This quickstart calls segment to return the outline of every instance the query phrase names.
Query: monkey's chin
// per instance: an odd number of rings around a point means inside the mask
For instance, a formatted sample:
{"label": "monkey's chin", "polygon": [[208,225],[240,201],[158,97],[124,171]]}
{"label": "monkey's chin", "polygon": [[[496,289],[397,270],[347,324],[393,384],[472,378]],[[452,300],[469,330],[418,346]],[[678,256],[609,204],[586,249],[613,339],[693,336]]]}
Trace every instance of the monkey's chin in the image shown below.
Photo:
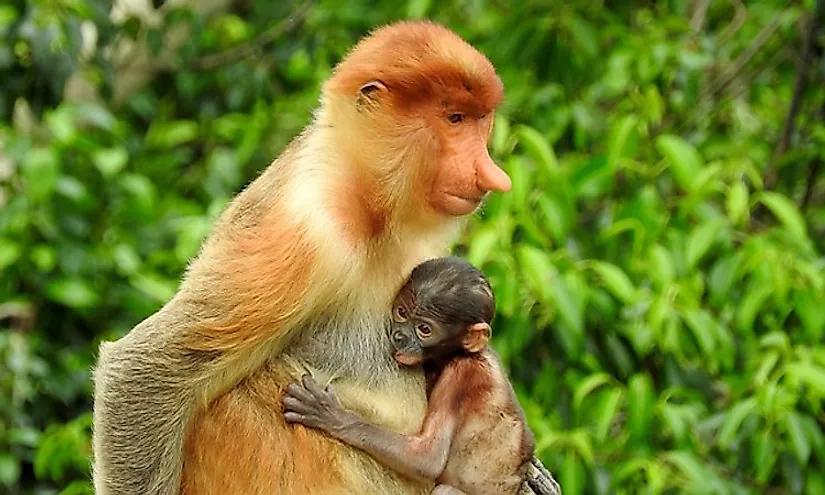
{"label": "monkey's chin", "polygon": [[453,216],[463,216],[474,212],[481,204],[483,196],[476,198],[469,198],[447,193],[445,193],[440,205],[443,212]]}
{"label": "monkey's chin", "polygon": [[399,352],[394,352],[394,359],[399,363],[406,366],[413,366],[418,364],[421,362],[421,358],[417,356],[413,356]]}

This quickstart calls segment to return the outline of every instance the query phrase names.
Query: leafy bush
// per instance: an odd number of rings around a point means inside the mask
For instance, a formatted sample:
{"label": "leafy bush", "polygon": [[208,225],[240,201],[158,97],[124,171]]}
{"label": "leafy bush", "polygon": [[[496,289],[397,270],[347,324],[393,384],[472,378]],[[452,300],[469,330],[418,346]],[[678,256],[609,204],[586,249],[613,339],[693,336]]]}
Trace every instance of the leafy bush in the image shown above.
{"label": "leafy bush", "polygon": [[[507,363],[538,440],[538,452],[569,493],[764,493],[775,487],[790,493],[825,493],[825,257],[825,190],[821,175],[825,150],[824,29],[812,41],[809,60],[803,49],[815,2],[761,1],[563,2],[369,2],[222,2],[163,5],[156,16],[111,13],[101,0],[14,1],[0,7],[0,314],[0,483],[8,493],[89,493],[91,370],[99,341],[117,338],[171,297],[184,268],[226,201],[269,162],[309,119],[322,80],[351,44],[373,26],[399,18],[426,17],[448,24],[491,57],[507,86],[506,101],[495,123],[492,151],[513,178],[513,192],[493,197],[476,218],[457,249],[489,274],[500,304],[493,342]],[[807,86],[794,90],[804,67]],[[798,92],[799,111],[786,118]]]}

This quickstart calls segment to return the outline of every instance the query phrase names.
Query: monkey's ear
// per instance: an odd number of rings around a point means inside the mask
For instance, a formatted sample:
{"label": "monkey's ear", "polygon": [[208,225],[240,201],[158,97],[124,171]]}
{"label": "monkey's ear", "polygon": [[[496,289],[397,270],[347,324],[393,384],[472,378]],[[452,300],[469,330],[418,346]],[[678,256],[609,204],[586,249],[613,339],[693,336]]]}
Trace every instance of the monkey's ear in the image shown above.
{"label": "monkey's ear", "polygon": [[373,80],[364,84],[359,88],[358,99],[358,104],[369,103],[377,103],[381,94],[387,92],[387,88],[385,84],[378,80]]}
{"label": "monkey's ear", "polygon": [[480,322],[472,325],[468,328],[463,342],[465,350],[472,353],[476,353],[482,350],[487,344],[491,335],[491,327],[486,322]]}

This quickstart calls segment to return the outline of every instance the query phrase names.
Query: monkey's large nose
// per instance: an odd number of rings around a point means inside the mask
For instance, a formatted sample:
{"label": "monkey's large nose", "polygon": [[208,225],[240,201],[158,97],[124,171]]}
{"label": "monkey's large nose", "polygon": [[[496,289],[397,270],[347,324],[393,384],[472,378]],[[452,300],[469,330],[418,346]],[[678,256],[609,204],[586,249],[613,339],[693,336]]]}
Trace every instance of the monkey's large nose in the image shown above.
{"label": "monkey's large nose", "polygon": [[511,180],[505,171],[500,168],[486,152],[482,159],[476,164],[477,180],[477,186],[484,192],[493,191],[508,192],[512,186]]}

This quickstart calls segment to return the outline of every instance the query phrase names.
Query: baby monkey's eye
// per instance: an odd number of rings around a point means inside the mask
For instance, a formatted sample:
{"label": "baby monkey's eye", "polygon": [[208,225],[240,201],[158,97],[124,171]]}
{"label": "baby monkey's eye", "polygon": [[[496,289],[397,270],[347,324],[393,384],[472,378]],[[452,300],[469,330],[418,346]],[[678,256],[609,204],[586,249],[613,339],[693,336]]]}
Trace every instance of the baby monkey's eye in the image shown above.
{"label": "baby monkey's eye", "polygon": [[432,332],[432,330],[429,325],[425,324],[422,323],[417,326],[416,329],[420,337],[425,338],[430,336]]}
{"label": "baby monkey's eye", "polygon": [[463,114],[456,112],[457,113],[452,113],[447,116],[448,121],[453,124],[456,124],[462,122],[464,117]]}
{"label": "baby monkey's eye", "polygon": [[396,317],[399,321],[404,321],[408,318],[408,314],[406,309],[402,306],[398,306],[395,311]]}

